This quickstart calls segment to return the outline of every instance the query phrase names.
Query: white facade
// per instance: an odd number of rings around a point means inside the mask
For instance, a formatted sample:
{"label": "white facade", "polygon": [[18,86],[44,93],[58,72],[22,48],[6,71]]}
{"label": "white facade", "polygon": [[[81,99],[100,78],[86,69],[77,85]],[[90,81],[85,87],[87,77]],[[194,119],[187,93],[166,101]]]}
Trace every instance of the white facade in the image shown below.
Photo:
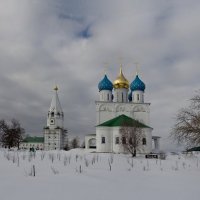
{"label": "white facade", "polygon": [[[130,85],[128,80],[124,76],[122,72],[122,68],[120,68],[120,73],[116,80],[112,84],[106,75],[100,82],[98,86],[99,90],[99,101],[95,101],[96,107],[96,152],[107,152],[122,153],[124,152],[124,148],[119,139],[120,138],[121,140],[120,127],[114,126],[116,127],[100,126],[103,123],[115,118],[121,115],[125,115],[145,125],[146,128],[141,128],[146,142],[141,148],[143,153],[150,153],[152,150],[152,128],[150,128],[150,103],[145,103],[144,99],[144,95],[145,85],[140,79],[137,74],[134,80]],[[94,139],[95,135],[85,140],[85,148],[90,148],[88,143],[92,138]],[[128,94],[129,90],[131,93],[131,98],[130,100]],[[106,98],[108,94],[114,98]]]}
{"label": "white facade", "polygon": [[99,92],[100,101],[112,102],[112,92],[108,90],[103,90]]}
{"label": "white facade", "polygon": [[107,102],[97,101],[95,102],[96,106],[96,125],[98,125],[104,122],[114,118],[122,114],[123,114],[136,120],[148,126],[150,126],[150,103],[137,103],[129,102],[125,103],[113,102]]}
{"label": "white facade", "polygon": [[[121,127],[97,127],[96,130],[96,148],[97,152],[109,152],[120,153],[124,153],[125,151],[125,150],[122,144],[120,130]],[[146,138],[147,143],[144,145],[141,144],[141,149],[140,147],[141,153],[150,153],[152,150],[152,137],[151,133],[152,129],[150,128],[144,128],[143,130],[144,138]],[[102,143],[102,138],[104,137],[105,139],[105,143]]]}
{"label": "white facade", "polygon": [[33,148],[37,150],[44,150],[44,143],[42,142],[21,142],[19,146],[20,149],[27,149],[30,150],[28,149]]}
{"label": "white facade", "polygon": [[124,103],[128,102],[128,89],[124,88],[117,88],[119,89],[114,89],[114,97],[113,102],[123,102],[121,103],[126,102]]}
{"label": "white facade", "polygon": [[132,92],[132,101],[135,103],[144,103],[144,92],[143,91],[135,90],[137,91]]}
{"label": "white facade", "polygon": [[88,134],[90,135],[86,135],[85,138],[85,146],[86,144],[85,148],[87,149],[91,149],[92,147],[92,149],[96,148],[96,134]]}
{"label": "white facade", "polygon": [[58,88],[56,87],[55,86],[54,93],[51,103],[48,113],[47,118],[47,125],[44,129],[44,149],[47,150],[59,150],[64,148],[65,139],[64,120],[64,114],[62,110],[60,102],[58,96],[58,92],[57,94]]}

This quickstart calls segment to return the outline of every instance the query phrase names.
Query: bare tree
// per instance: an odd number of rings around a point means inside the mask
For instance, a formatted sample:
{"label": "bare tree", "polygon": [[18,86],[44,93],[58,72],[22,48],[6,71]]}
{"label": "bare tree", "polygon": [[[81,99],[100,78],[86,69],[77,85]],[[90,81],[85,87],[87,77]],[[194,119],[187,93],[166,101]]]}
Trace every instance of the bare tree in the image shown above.
{"label": "bare tree", "polygon": [[69,140],[68,135],[68,130],[65,129],[64,131],[65,135],[64,149],[65,150],[67,151],[70,150]]}
{"label": "bare tree", "polygon": [[189,146],[191,146],[200,145],[200,95],[198,94],[191,99],[190,100],[190,105],[186,108],[182,108],[182,109],[178,111],[175,124],[170,134],[171,137],[176,140],[180,143],[185,143]]}
{"label": "bare tree", "polygon": [[71,147],[72,149],[77,148],[81,147],[80,146],[79,143],[79,139],[80,138],[76,137],[72,139],[71,142]]}
{"label": "bare tree", "polygon": [[5,120],[1,120],[0,123],[0,138],[3,145],[9,147],[7,148],[16,147],[20,148],[19,147],[20,142],[24,139],[23,138],[25,131],[21,126],[19,122],[15,119],[12,119],[10,124],[5,122]]}
{"label": "bare tree", "polygon": [[142,144],[142,143],[145,138],[141,127],[137,127],[133,125],[128,125],[124,124],[120,129],[121,139],[122,145],[127,152],[131,153],[132,157],[135,157],[137,152],[138,151],[142,150],[143,145]]}

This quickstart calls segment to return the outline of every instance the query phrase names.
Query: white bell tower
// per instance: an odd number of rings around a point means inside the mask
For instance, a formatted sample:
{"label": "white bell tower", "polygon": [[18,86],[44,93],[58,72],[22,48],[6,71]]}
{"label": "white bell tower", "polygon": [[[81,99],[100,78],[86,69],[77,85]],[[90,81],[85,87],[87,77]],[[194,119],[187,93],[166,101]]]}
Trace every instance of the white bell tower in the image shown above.
{"label": "white bell tower", "polygon": [[60,127],[58,128],[63,128],[64,116],[58,96],[58,88],[57,85],[54,89],[54,93],[51,103],[48,113],[47,120],[47,125],[50,129],[54,129]]}
{"label": "white bell tower", "polygon": [[57,86],[54,88],[54,92],[50,107],[48,112],[47,119],[47,125],[44,129],[44,146],[45,150],[59,150],[64,148],[65,133],[64,126],[64,115],[58,96],[58,88]]}

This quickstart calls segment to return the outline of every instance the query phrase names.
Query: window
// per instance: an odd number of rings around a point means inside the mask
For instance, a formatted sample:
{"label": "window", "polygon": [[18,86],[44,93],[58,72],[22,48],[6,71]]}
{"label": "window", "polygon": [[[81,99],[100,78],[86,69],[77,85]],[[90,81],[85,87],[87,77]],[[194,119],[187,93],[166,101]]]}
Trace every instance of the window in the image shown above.
{"label": "window", "polygon": [[107,94],[107,99],[109,102],[109,94]]}
{"label": "window", "polygon": [[142,140],[142,144],[145,145],[146,145],[146,138],[143,138]]}
{"label": "window", "polygon": [[119,144],[119,137],[116,137],[115,140],[115,144]]}
{"label": "window", "polygon": [[122,103],[123,101],[123,92],[122,94]]}
{"label": "window", "polygon": [[139,94],[137,94],[137,99],[139,102]]}
{"label": "window", "polygon": [[51,112],[51,117],[54,117],[54,112]]}
{"label": "window", "polygon": [[105,144],[105,137],[102,137],[102,139],[101,143],[104,144]]}
{"label": "window", "polygon": [[124,137],[122,137],[122,144],[126,144],[126,138]]}

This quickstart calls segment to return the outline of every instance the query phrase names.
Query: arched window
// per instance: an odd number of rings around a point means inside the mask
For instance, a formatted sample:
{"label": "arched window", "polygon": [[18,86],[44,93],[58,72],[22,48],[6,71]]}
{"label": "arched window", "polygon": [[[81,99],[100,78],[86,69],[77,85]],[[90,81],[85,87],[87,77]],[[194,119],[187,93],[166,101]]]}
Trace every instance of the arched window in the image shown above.
{"label": "arched window", "polygon": [[122,103],[123,101],[123,92],[122,94]]}
{"label": "arched window", "polygon": [[139,94],[137,94],[137,101],[139,101]]}
{"label": "arched window", "polygon": [[142,140],[142,144],[145,145],[146,145],[146,138],[143,138]]}
{"label": "arched window", "polygon": [[115,140],[115,144],[119,144],[119,137],[116,137]]}
{"label": "arched window", "polygon": [[107,99],[109,102],[109,94],[107,94]]}
{"label": "arched window", "polygon": [[54,112],[51,112],[51,117],[54,117]]}
{"label": "arched window", "polygon": [[101,143],[104,144],[105,144],[105,137],[102,137],[102,139]]}

